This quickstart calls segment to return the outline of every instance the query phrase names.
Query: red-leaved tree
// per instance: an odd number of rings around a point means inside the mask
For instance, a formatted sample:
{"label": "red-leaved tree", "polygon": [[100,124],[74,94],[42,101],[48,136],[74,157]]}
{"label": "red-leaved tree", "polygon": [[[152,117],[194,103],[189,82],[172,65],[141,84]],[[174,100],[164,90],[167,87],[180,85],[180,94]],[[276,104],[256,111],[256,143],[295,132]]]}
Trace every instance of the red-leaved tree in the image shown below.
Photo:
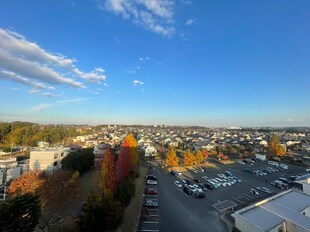
{"label": "red-leaved tree", "polygon": [[116,167],[116,172],[117,182],[119,183],[123,180],[129,176],[131,169],[130,154],[130,150],[128,146],[121,146],[117,162]]}
{"label": "red-leaved tree", "polygon": [[101,171],[101,177],[100,186],[104,193],[105,193],[108,191],[114,194],[116,190],[116,181],[115,162],[115,157],[114,157],[112,149],[109,149],[104,155]]}

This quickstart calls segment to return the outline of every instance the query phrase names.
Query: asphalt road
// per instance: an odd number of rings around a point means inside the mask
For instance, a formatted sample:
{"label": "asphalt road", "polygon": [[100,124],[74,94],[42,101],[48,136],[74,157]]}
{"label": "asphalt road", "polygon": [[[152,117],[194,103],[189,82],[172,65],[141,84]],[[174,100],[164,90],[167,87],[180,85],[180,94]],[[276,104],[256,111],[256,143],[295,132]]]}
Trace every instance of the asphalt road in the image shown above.
{"label": "asphalt road", "polygon": [[[149,174],[154,175],[158,177],[158,188],[159,194],[158,196],[159,208],[157,212],[159,222],[156,228],[161,232],[176,231],[180,232],[221,231],[231,231],[231,227],[221,220],[219,213],[219,209],[231,204],[231,206],[238,205],[243,207],[261,200],[282,191],[269,183],[281,176],[286,178],[294,174],[305,173],[305,168],[296,166],[289,165],[289,169],[284,172],[275,172],[263,177],[241,171],[241,169],[246,168],[247,165],[236,164],[228,166],[220,164],[216,164],[216,168],[209,168],[204,172],[196,172],[190,171],[184,172],[182,176],[175,177],[155,165],[149,170]],[[199,178],[203,182],[201,178],[204,174],[211,178],[216,178],[218,173],[223,173],[228,170],[234,175],[238,177],[243,181],[232,186],[222,187],[212,190],[206,192],[206,198],[200,199],[196,199],[192,196],[187,195],[173,184],[174,180]],[[260,193],[259,197],[250,192],[250,188],[261,187],[266,187],[273,191],[273,194]],[[252,166],[248,166],[248,169],[255,170],[269,166],[266,160],[262,162],[257,162]]]}

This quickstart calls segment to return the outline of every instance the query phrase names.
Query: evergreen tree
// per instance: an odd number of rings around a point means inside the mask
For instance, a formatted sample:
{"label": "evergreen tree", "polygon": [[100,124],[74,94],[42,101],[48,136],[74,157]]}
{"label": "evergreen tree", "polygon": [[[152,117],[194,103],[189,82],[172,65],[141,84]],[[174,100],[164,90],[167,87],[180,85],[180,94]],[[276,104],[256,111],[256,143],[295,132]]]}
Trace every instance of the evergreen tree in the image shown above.
{"label": "evergreen tree", "polygon": [[9,232],[19,232],[17,231],[29,232],[33,231],[37,224],[38,224],[41,213],[40,202],[39,197],[28,193],[23,195],[18,196],[0,205],[0,231]]}

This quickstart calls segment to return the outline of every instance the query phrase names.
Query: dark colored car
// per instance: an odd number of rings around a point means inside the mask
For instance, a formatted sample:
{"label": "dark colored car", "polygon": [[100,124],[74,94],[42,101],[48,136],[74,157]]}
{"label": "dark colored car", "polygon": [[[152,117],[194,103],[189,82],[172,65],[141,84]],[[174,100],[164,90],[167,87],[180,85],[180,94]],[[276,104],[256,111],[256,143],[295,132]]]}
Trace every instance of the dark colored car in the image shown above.
{"label": "dark colored car", "polygon": [[202,182],[198,179],[192,179],[195,181],[193,182],[200,183]]}
{"label": "dark colored car", "polygon": [[158,179],[156,176],[152,175],[147,175],[146,178],[148,180],[153,180],[157,181]]}
{"label": "dark colored car", "polygon": [[194,194],[195,198],[204,198],[207,196],[202,192],[197,192]]}
{"label": "dark colored car", "polygon": [[147,192],[147,195],[158,195],[158,189],[156,188],[148,188],[146,192]]}
{"label": "dark colored car", "polygon": [[214,186],[212,184],[208,183],[205,184],[205,185],[207,189],[212,190],[214,189]]}
{"label": "dark colored car", "polygon": [[207,191],[207,186],[206,188],[205,184],[199,183],[198,185],[203,191]]}
{"label": "dark colored car", "polygon": [[189,187],[188,185],[184,185],[183,190],[186,194],[191,195],[193,194],[193,192]]}

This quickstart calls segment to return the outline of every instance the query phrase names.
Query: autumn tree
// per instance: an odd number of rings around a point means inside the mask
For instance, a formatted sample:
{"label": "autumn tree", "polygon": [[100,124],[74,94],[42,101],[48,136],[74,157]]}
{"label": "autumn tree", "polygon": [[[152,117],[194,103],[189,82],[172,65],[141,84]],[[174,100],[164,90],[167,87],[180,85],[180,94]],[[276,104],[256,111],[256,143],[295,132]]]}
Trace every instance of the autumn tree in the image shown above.
{"label": "autumn tree", "polygon": [[272,134],[270,138],[268,143],[267,152],[271,155],[277,156],[281,156],[285,155],[285,151],[281,144],[280,143],[278,136],[274,134]]}
{"label": "autumn tree", "polygon": [[138,145],[136,140],[133,135],[134,134],[129,134],[125,139],[122,145],[129,148],[130,157],[131,169],[132,171],[136,171],[135,170],[137,166],[138,160]]}
{"label": "autumn tree", "polygon": [[115,162],[115,158],[113,154],[112,149],[109,149],[104,155],[102,164],[101,173],[101,177],[100,186],[104,192],[110,191],[112,194],[115,192],[116,188],[116,181]]}
{"label": "autumn tree", "polygon": [[17,196],[11,199],[0,205],[0,231],[11,232],[17,231],[32,232],[35,228],[38,223],[41,214],[41,210],[39,197],[34,195],[30,193],[25,193],[27,194]]}
{"label": "autumn tree", "polygon": [[202,163],[205,159],[201,151],[199,149],[196,153],[196,162],[198,163]]}
{"label": "autumn tree", "polygon": [[207,150],[203,149],[202,148],[201,152],[204,157],[205,160],[209,158],[209,152]]}
{"label": "autumn tree", "polygon": [[210,154],[211,156],[215,156],[219,153],[215,150],[217,149],[211,149]]}
{"label": "autumn tree", "polygon": [[45,182],[45,179],[41,170],[34,170],[22,175],[18,178],[12,181],[12,182],[7,190],[9,194],[16,195],[28,193],[37,194],[39,194]]}
{"label": "autumn tree", "polygon": [[176,153],[175,150],[173,146],[171,146],[166,156],[166,165],[169,166],[178,166],[178,162],[179,160],[177,156],[176,157]]}
{"label": "autumn tree", "polygon": [[45,179],[46,180],[42,190],[42,200],[43,206],[50,208],[58,208],[59,204],[64,205],[70,202],[70,200],[74,199],[76,193],[78,189],[79,173],[78,171],[72,172],[74,171],[60,170],[51,174],[46,174]]}
{"label": "autumn tree", "polygon": [[118,157],[116,165],[116,178],[118,183],[119,183],[123,180],[129,176],[131,169],[130,154],[130,150],[128,146],[121,146]]}
{"label": "autumn tree", "polygon": [[195,164],[196,160],[196,159],[195,155],[190,152],[188,152],[184,155],[184,159],[183,161],[185,165],[190,165]]}

